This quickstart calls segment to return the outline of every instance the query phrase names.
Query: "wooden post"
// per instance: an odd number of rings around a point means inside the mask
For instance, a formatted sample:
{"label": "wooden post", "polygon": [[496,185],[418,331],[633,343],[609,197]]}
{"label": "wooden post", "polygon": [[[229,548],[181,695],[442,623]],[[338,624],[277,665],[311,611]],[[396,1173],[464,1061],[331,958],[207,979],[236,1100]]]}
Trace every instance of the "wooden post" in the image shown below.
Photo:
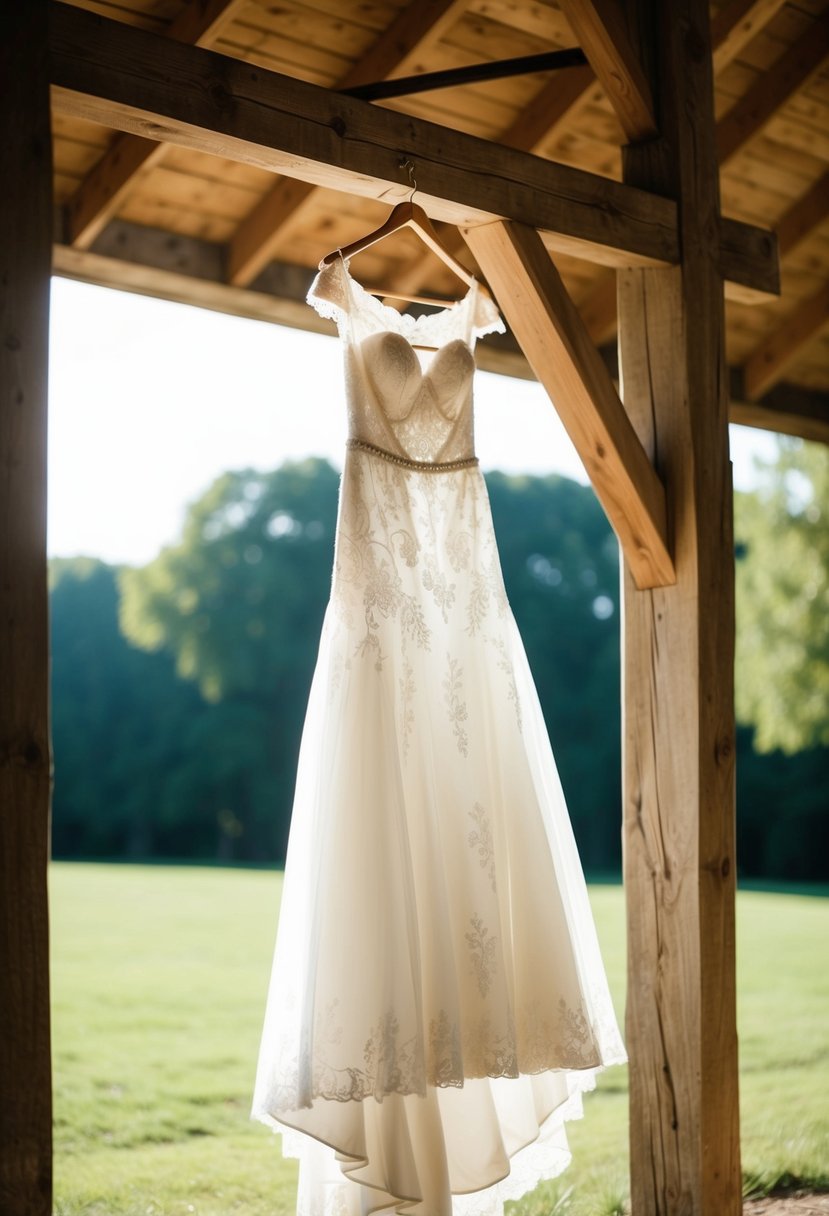
{"label": "wooden post", "polygon": [[636,1216],[737,1216],[741,1209],[735,992],[734,899],[735,894],[732,493],[728,447],[723,288],[718,262],[719,194],[707,0],[630,0],[630,31],[653,87],[661,138],[625,149],[625,181],[662,192],[678,201],[682,262],[667,270],[624,270],[619,274],[619,330],[622,394],[627,410],[666,487],[677,585],[638,591],[627,566],[623,573],[624,732],[624,861],[628,916],[628,994],[626,1033],[630,1062],[630,1127],[632,1210]]}
{"label": "wooden post", "polygon": [[4,95],[0,116],[0,406],[0,978],[0,1212],[22,1216],[48,1216],[52,1209],[47,874],[50,793],[49,656],[46,543],[46,450],[48,338],[52,224],[52,185],[47,40],[48,6],[43,0],[30,0],[17,7],[0,43],[0,74]]}

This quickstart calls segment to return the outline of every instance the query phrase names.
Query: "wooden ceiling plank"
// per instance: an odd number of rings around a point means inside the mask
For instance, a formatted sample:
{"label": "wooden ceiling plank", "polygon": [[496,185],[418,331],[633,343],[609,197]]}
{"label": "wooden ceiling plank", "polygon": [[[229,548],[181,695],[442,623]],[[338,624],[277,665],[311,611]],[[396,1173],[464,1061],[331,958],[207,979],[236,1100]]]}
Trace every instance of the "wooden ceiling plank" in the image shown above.
{"label": "wooden ceiling plank", "polygon": [[780,259],[790,253],[818,227],[829,215],[829,170],[801,197],[797,200],[781,218],[776,227]]}
{"label": "wooden ceiling plank", "polygon": [[636,52],[630,40],[623,11],[617,0],[560,0],[561,6],[598,78],[601,82],[628,139],[632,142],[654,137],[658,132],[650,89]]}
{"label": "wooden ceiling plank", "polygon": [[777,383],[805,345],[811,341],[829,322],[829,280],[814,294],[800,302],[792,314],[757,347],[746,362],[743,369],[745,395],[750,402],[759,398]]}
{"label": "wooden ceiling plank", "polygon": [[[389,202],[407,197],[404,159],[415,161],[420,202],[433,218],[458,225],[479,224],[497,218],[514,219],[542,231],[549,248],[613,267],[675,264],[679,256],[676,204],[671,199],[396,113],[286,76],[251,71],[245,64],[96,16],[70,5],[53,3],[49,28],[53,106],[61,113],[202,151],[361,196]],[[752,254],[757,283],[764,288],[777,253],[773,236],[765,249]],[[731,247],[744,229],[747,247],[756,249],[750,227],[732,224]],[[750,280],[751,268],[744,264],[739,273]]]}
{"label": "wooden ceiling plank", "polygon": [[[410,0],[397,19],[378,38],[370,50],[339,82],[340,89],[354,87],[411,71],[417,58],[429,44],[436,42],[457,19],[467,0]],[[282,243],[290,238],[291,229],[301,220],[303,208],[318,188],[307,183],[302,190],[296,181],[281,179],[261,200],[242,224],[232,240],[228,256],[228,278],[236,286],[246,286],[264,269]]]}
{"label": "wooden ceiling plank", "polygon": [[716,132],[718,156],[721,166],[750,139],[761,130],[767,121],[798,91],[803,88],[809,79],[820,67],[829,50],[829,13],[825,13],[772,66],[769,71],[761,74],[749,89],[718,122]]}
{"label": "wooden ceiling plank", "polygon": [[[67,206],[67,226],[69,242],[80,248],[87,248],[119,208],[138,174],[149,172],[164,156],[167,145],[133,135],[119,134],[99,162],[88,174]],[[165,33],[167,37],[186,44],[204,46],[212,44],[248,0],[191,0]]]}
{"label": "wooden ceiling plank", "polygon": [[733,0],[728,4],[724,5],[711,20],[712,57],[715,76],[727,67],[771,20],[784,5],[785,0]]}
{"label": "wooden ceiling plank", "polygon": [[496,222],[462,231],[494,292],[502,312],[540,382],[544,385],[589,475],[594,488],[621,543],[639,588],[671,585],[676,578],[667,538],[665,491],[629,419],[602,358],[591,339],[536,231],[521,225]]}

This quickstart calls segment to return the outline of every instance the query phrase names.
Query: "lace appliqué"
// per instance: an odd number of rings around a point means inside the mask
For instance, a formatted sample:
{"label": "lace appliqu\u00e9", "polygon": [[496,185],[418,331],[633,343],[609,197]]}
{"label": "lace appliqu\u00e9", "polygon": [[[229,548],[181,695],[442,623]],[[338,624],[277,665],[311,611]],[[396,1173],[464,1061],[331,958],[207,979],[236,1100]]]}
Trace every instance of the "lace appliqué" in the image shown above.
{"label": "lace appliqu\u00e9", "polygon": [[468,842],[470,847],[477,850],[481,868],[487,871],[492,891],[496,893],[496,873],[493,834],[489,818],[480,803],[476,802],[472,810],[468,812],[476,827],[468,832]]}
{"label": "lace appliqu\u00e9", "polygon": [[499,655],[498,662],[499,668],[506,674],[508,683],[508,699],[514,704],[518,729],[522,730],[522,712],[513,663],[507,652],[506,645],[503,638],[495,638],[493,643]]}
{"label": "lace appliqu\u00e9", "polygon": [[490,935],[489,931],[479,916],[475,914],[469,919],[473,929],[466,932],[465,936],[470,952],[470,964],[476,978],[480,996],[486,997],[491,985],[496,964],[496,938]]}
{"label": "lace appliqu\u00e9", "polygon": [[458,660],[447,654],[448,671],[443,681],[445,703],[449,720],[456,738],[459,752],[464,756],[468,756],[468,737],[463,724],[468,718],[466,702],[461,699],[462,679],[463,670]]}

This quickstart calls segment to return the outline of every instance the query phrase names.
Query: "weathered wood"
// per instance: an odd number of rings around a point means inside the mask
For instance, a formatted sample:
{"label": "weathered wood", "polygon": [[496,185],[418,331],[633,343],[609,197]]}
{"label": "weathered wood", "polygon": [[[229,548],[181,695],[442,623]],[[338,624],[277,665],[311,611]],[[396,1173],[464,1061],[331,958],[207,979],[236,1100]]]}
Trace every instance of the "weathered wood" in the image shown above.
{"label": "weathered wood", "polygon": [[[430,43],[436,42],[457,18],[465,0],[411,0],[388,29],[383,32],[369,51],[340,81],[338,88],[344,89],[406,73],[414,68],[416,59]],[[292,226],[301,219],[305,205],[315,194],[317,187],[288,178],[278,181],[240,226],[230,245],[228,264],[229,282],[242,287],[251,282],[272,258],[282,243],[289,239]]]}
{"label": "weathered wood", "polygon": [[497,299],[500,307],[539,381],[544,385],[589,475],[598,496],[622,546],[638,587],[653,587],[672,583],[674,574],[667,531],[664,489],[629,421],[606,368],[537,233],[523,226],[495,223],[463,232]]}
{"label": "weathered wood", "polygon": [[[139,173],[146,173],[163,159],[167,145],[129,134],[120,134],[81,184],[67,208],[68,235],[70,242],[81,248],[88,247],[105,225],[116,213]],[[181,42],[201,46],[210,46],[249,0],[191,0],[170,26],[166,36]]]}
{"label": "weathered wood", "polygon": [[796,92],[804,86],[811,75],[817,71],[829,50],[829,12],[821,17],[775,62],[767,73],[763,73],[749,89],[720,120],[716,129],[717,148],[720,164],[724,163],[761,129],[780,107]]}
{"label": "weathered wood", "polygon": [[645,63],[656,64],[663,140],[626,150],[625,179],[674,193],[680,204],[683,266],[665,271],[622,271],[618,276],[622,395],[634,426],[665,482],[675,550],[676,586],[639,591],[626,561],[623,576],[624,866],[628,923],[627,1045],[630,1058],[631,1209],[640,1216],[734,1216],[741,1212],[734,943],[735,833],[734,821],[733,600],[732,499],[728,447],[723,295],[717,244],[719,197],[707,0],[678,0],[671,4],[631,0],[632,29]]}
{"label": "weathered wood", "polygon": [[624,14],[618,0],[560,0],[561,6],[605,92],[629,140],[644,140],[657,134],[657,124],[649,85],[627,32]]}
{"label": "weathered wood", "polygon": [[[284,76],[251,69],[249,65],[93,16],[73,6],[54,4],[51,25],[53,103],[58,111],[370,197],[395,202],[409,194],[402,161],[409,157],[416,166],[419,200],[432,217],[463,226],[506,216],[545,231],[547,246],[610,265],[654,265],[675,262],[679,255],[674,201],[359,101]],[[759,281],[767,282],[768,266],[757,266]]]}
{"label": "weathered wood", "polygon": [[51,770],[49,714],[49,645],[46,548],[47,375],[52,209],[51,152],[45,0],[33,0],[17,10],[0,43],[0,78],[3,82],[4,104],[0,109],[0,380],[0,622],[0,674],[0,971],[3,993],[0,1002],[0,1212],[23,1216],[49,1216],[52,1209],[50,1042],[47,883]]}
{"label": "weathered wood", "polygon": [[829,322],[829,281],[814,293],[799,303],[791,314],[770,334],[760,343],[745,363],[743,369],[745,392],[750,401],[760,397],[779,381],[804,346],[820,333]]}

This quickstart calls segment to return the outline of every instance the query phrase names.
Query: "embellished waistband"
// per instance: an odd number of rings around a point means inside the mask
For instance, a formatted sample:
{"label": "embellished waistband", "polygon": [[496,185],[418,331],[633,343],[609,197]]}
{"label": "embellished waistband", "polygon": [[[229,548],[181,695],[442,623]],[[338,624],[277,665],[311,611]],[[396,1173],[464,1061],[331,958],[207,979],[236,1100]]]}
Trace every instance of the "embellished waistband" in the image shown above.
{"label": "embellished waistband", "polygon": [[367,452],[403,468],[430,473],[448,472],[477,466],[479,462],[477,457],[473,456],[444,462],[417,461],[391,452],[383,448],[362,440],[350,437],[347,441],[347,447]]}

